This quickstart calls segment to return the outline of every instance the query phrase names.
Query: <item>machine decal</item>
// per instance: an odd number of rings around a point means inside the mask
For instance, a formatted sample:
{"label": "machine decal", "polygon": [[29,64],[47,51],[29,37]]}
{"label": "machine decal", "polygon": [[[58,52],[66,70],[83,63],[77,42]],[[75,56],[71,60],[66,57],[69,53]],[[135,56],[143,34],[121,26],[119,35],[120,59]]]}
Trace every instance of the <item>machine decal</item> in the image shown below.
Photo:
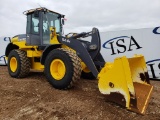
{"label": "machine decal", "polygon": [[69,43],[72,42],[68,39],[62,38],[62,41],[65,42]]}

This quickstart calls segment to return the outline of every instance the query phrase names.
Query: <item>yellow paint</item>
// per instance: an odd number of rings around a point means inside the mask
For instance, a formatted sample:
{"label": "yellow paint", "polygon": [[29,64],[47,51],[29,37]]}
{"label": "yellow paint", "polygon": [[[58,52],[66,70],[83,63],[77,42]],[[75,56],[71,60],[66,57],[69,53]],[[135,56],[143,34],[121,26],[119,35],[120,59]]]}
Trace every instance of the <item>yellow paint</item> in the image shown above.
{"label": "yellow paint", "polygon": [[51,30],[50,35],[50,44],[60,44],[57,38],[56,29],[55,27],[50,27],[50,32]]}
{"label": "yellow paint", "polygon": [[31,60],[31,69],[38,70],[44,70],[44,65],[43,65],[39,62],[35,62],[34,59],[34,57],[39,57],[39,59],[42,55],[42,52],[44,51],[39,51],[37,50],[38,46],[29,46],[27,45],[26,47],[26,41],[24,40],[22,41],[14,41],[13,44],[14,44],[20,47],[18,48],[25,51],[26,51],[27,55],[27,58],[28,56]]}
{"label": "yellow paint", "polygon": [[31,69],[36,70],[40,71],[38,70],[43,71],[44,69],[44,64],[43,66],[40,62],[36,62],[35,63],[34,58],[30,58],[31,60]]}
{"label": "yellow paint", "polygon": [[50,72],[53,78],[57,80],[61,80],[65,75],[66,71],[66,69],[65,65],[63,61],[59,59],[56,59],[52,61],[50,67]]}
{"label": "yellow paint", "polygon": [[[124,96],[126,103],[125,107],[126,107],[131,110],[132,105],[130,105],[131,95],[133,99],[137,99],[136,93],[135,91],[139,89],[135,88],[134,87],[133,83],[136,82],[138,82],[144,85],[147,85],[152,86],[141,80],[139,74],[142,73],[144,74],[147,70],[144,58],[143,56],[135,56],[132,58],[127,58],[124,56],[125,57],[120,57],[115,59],[113,63],[108,63],[107,62],[98,75],[98,86],[101,93],[109,95],[110,93],[115,92],[122,94]],[[151,93],[148,93],[148,95],[149,97]],[[134,110],[136,107],[138,106],[134,106]],[[139,92],[143,91],[144,90],[140,90]],[[148,101],[147,99],[146,101]]]}
{"label": "yellow paint", "polygon": [[134,83],[135,82],[143,83],[143,80],[142,82],[139,76],[139,73],[142,73],[147,72],[147,69],[145,61],[144,56],[138,55],[136,55],[132,58],[130,58],[128,59],[131,72],[131,75]]}
{"label": "yellow paint", "polygon": [[18,37],[15,37],[11,39],[11,42],[18,42]]}
{"label": "yellow paint", "polygon": [[37,51],[36,48],[33,52],[33,50],[27,50],[27,57],[41,57],[42,53],[42,51]]}
{"label": "yellow paint", "polygon": [[[99,89],[102,94],[110,94],[112,92],[117,92],[121,93],[124,97],[126,101],[126,106],[124,107],[129,107],[130,101],[130,97],[128,88],[127,83],[127,82],[124,70],[122,58],[119,58],[115,59],[114,63],[106,63],[104,68],[102,68],[102,69],[98,76],[99,79],[98,84]],[[110,82],[111,83],[115,86],[114,87],[110,86]],[[127,80],[132,81],[131,77],[130,79]]]}
{"label": "yellow paint", "polygon": [[15,72],[17,69],[18,65],[17,61],[15,57],[11,57],[10,62],[10,68],[12,72]]}
{"label": "yellow paint", "polygon": [[8,61],[8,57],[5,56],[5,60]]}
{"label": "yellow paint", "polygon": [[81,66],[83,67],[81,67],[84,72],[87,73],[91,72],[88,68],[84,62],[81,62]]}
{"label": "yellow paint", "polygon": [[[26,47],[26,41],[24,40],[22,41],[14,41],[13,44],[18,46],[20,50],[21,49],[25,49],[24,50],[26,49],[33,48],[38,48],[38,46],[31,46],[27,45]],[[13,39],[12,38],[12,40],[13,40]]]}

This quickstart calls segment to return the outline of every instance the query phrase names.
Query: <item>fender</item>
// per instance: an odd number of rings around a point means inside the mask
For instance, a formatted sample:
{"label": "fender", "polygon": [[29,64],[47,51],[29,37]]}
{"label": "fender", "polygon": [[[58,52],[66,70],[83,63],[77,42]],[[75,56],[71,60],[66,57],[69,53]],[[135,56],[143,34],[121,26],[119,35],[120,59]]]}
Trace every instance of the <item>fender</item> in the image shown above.
{"label": "fender", "polygon": [[56,44],[58,45],[50,45],[45,48],[40,59],[41,64],[44,65],[45,61],[46,58],[50,51],[54,50],[52,49],[60,48],[61,44]]}
{"label": "fender", "polygon": [[6,58],[9,54],[11,50],[12,51],[14,49],[18,49],[19,47],[18,46],[13,44],[14,43],[9,43],[6,48],[5,53]]}

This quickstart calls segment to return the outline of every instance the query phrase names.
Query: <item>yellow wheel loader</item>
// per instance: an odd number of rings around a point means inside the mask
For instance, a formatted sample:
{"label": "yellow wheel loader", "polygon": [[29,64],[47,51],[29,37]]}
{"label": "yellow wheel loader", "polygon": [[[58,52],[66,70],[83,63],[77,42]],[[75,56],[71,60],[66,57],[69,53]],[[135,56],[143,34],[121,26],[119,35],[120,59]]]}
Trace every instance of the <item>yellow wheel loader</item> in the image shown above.
{"label": "yellow wheel loader", "polygon": [[[98,87],[100,92],[105,95],[108,100],[112,101],[121,105],[125,107],[129,110],[134,111],[138,113],[144,114],[146,109],[152,92],[153,86],[149,82],[148,72],[146,66],[145,62],[144,57],[140,55],[136,55],[132,58],[126,58],[125,56],[117,58],[112,62],[105,62],[100,52],[101,46],[101,42],[99,32],[97,28],[93,28],[91,32],[83,32],[78,34],[74,33],[67,34],[66,36],[62,36],[63,27],[64,21],[64,15],[44,8],[38,8],[34,9],[28,10],[23,13],[27,16],[27,21],[26,34],[17,35],[12,38],[11,41],[6,48],[5,54],[8,61],[8,71],[11,77],[18,78],[22,78],[27,76],[31,69],[36,70],[40,70],[44,71],[46,77],[49,82],[54,88],[61,89],[67,89],[72,87],[76,81],[80,79],[82,72],[82,77],[92,78],[95,77],[98,81]],[[83,40],[83,38],[91,36],[91,40],[90,42]]]}

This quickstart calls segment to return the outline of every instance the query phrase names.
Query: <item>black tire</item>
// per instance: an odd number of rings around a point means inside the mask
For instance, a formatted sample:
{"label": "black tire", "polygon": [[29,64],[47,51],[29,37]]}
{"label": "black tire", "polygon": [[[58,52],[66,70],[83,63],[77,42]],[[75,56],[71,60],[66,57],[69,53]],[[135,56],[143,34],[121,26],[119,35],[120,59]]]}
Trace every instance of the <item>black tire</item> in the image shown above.
{"label": "black tire", "polygon": [[[30,66],[30,61],[26,54],[26,52],[18,49],[14,50],[13,50],[9,53],[8,60],[8,70],[11,77],[18,78],[22,78],[26,77],[29,73],[30,72],[30,68],[31,64]],[[15,70],[12,70],[12,64],[11,60],[13,57],[16,61],[17,63],[16,67],[17,66]]]}
{"label": "black tire", "polygon": [[84,79],[93,80],[97,78],[91,73],[93,72],[87,72],[87,73],[83,71],[82,70],[81,77]]}
{"label": "black tire", "polygon": [[[49,82],[54,88],[61,89],[67,89],[71,88],[76,81],[80,79],[81,73],[81,63],[79,57],[72,51],[67,49],[61,48],[57,48],[59,49],[52,50],[47,57],[45,61],[45,67],[44,72],[46,77]],[[61,78],[58,80],[52,76],[52,74],[50,68],[52,64],[56,59],[57,61],[57,59],[62,61],[65,66],[65,75]]]}

